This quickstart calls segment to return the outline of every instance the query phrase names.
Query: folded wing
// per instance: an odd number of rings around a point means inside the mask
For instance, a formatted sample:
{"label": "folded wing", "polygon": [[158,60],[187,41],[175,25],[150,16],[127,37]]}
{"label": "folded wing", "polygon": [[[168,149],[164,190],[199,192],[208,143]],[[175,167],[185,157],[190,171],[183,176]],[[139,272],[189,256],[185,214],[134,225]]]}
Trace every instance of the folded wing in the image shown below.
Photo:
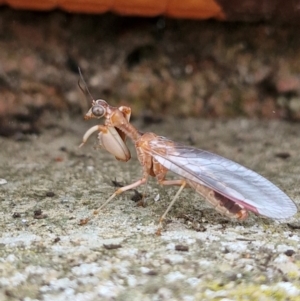
{"label": "folded wing", "polygon": [[180,176],[206,186],[233,201],[244,206],[246,209],[270,218],[281,219],[290,217],[297,212],[297,208],[294,202],[281,190],[267,179],[253,171],[233,161],[209,152],[194,148],[181,145],[162,137],[158,137],[149,142],[151,155],[162,165]]}

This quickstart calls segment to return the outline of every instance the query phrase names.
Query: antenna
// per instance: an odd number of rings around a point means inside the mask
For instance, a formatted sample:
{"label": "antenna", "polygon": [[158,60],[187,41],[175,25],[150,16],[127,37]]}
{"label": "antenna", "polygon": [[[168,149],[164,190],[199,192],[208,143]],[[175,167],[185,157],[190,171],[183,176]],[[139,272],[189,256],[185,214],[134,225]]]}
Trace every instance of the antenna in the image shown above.
{"label": "antenna", "polygon": [[[79,76],[80,74],[80,79],[78,81],[78,85],[82,92],[85,94],[85,92],[86,90],[87,91],[92,101],[94,100],[93,96],[91,94],[85,81],[82,74],[80,67],[78,65]],[[81,79],[84,85],[85,89],[85,90],[81,87],[80,82]]]}

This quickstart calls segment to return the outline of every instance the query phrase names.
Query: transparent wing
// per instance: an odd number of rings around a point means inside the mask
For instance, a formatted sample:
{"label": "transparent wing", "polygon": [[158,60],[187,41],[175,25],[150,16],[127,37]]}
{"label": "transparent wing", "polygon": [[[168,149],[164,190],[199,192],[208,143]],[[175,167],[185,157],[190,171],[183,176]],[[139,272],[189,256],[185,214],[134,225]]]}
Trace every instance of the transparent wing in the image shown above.
{"label": "transparent wing", "polygon": [[235,202],[242,205],[248,210],[255,212],[270,218],[279,219],[287,218],[293,215],[297,212],[297,208],[293,201],[281,190],[267,179],[256,173],[237,163],[212,153],[198,149],[181,145],[174,142],[163,137],[158,137],[150,142],[150,148],[149,153],[163,166],[182,177],[206,186]]}

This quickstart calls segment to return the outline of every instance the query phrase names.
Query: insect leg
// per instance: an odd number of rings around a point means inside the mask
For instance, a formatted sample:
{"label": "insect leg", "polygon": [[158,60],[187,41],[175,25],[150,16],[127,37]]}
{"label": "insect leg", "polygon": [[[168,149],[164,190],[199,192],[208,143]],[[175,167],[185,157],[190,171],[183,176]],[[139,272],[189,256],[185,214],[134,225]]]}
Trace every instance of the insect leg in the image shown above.
{"label": "insect leg", "polygon": [[[172,181],[172,180],[170,181],[165,181],[160,184],[165,185],[174,185],[181,184],[180,188],[179,189],[171,202],[164,213],[161,217],[159,223],[160,225],[162,222],[165,218],[167,214],[171,208],[174,204],[181,192],[186,185],[186,181],[182,180],[176,180]],[[170,184],[170,182],[176,182],[176,184]]]}
{"label": "insect leg", "polygon": [[80,145],[79,148],[83,146],[87,141],[88,139],[94,132],[98,131],[102,132],[100,131],[106,131],[106,127],[102,125],[96,125],[92,127],[88,130],[86,132],[83,137],[83,141]]}
{"label": "insect leg", "polygon": [[147,180],[146,180],[142,195],[142,197],[139,201],[138,204],[144,207],[146,207],[147,203],[146,198],[145,200],[146,196],[148,184],[147,186],[148,177]]}
{"label": "insect leg", "polygon": [[116,157],[117,160],[125,161],[125,162],[129,160],[131,156],[130,152],[124,141],[125,141],[125,137],[122,138],[116,128],[107,126],[99,125],[97,125],[92,127],[85,133],[83,137],[83,141],[79,147],[82,147],[93,133],[97,131],[99,132],[98,137],[99,142],[99,146],[107,151]]}
{"label": "insect leg", "polygon": [[156,160],[154,158],[153,163],[153,171],[156,178],[159,184],[162,185],[166,186],[171,185],[176,185],[180,186],[180,187],[173,199],[162,216],[160,217],[158,231],[157,229],[156,235],[160,235],[162,227],[162,223],[165,218],[167,214],[170,210],[179,196],[184,187],[186,187],[187,183],[186,181],[182,179],[174,180],[166,180],[165,177],[168,171],[168,169],[162,165]]}
{"label": "insect leg", "polygon": [[129,185],[122,187],[115,191],[115,193],[110,196],[98,209],[94,211],[94,214],[98,214],[100,210],[106,206],[110,201],[118,195],[126,191],[137,187],[141,185],[146,183],[147,179],[147,177],[143,177],[143,178]]}
{"label": "insect leg", "polygon": [[166,210],[160,218],[158,228],[156,232],[157,235],[160,235],[163,227],[162,223],[164,220],[167,214],[170,210],[179,196],[182,191],[186,186],[187,184],[185,180],[164,180],[159,182],[162,185],[180,185],[180,187],[173,199],[170,203]]}

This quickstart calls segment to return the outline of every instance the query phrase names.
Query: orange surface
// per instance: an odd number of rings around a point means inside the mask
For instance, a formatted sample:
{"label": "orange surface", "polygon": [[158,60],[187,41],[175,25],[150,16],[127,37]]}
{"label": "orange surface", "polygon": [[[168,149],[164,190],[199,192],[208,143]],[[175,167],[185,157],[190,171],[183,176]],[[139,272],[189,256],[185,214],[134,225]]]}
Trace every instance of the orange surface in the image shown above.
{"label": "orange surface", "polygon": [[164,15],[172,17],[185,18],[195,18],[202,19],[211,18],[224,19],[224,15],[220,6],[213,0],[143,0],[44,0],[40,1],[32,0],[0,0],[0,5],[6,4],[13,8],[19,9],[38,10],[49,10],[59,8],[69,12],[86,13],[102,13],[110,11],[125,15],[150,16]]}

